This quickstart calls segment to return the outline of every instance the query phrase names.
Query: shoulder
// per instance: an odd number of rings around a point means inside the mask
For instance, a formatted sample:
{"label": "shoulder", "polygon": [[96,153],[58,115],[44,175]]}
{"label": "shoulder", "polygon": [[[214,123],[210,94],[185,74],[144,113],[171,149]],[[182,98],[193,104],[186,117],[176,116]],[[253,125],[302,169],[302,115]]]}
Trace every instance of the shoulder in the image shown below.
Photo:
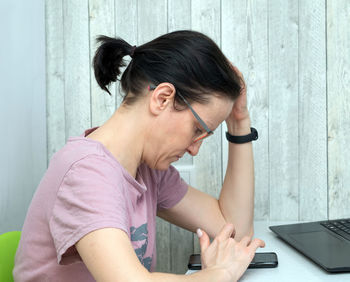
{"label": "shoulder", "polygon": [[65,146],[63,148],[53,155],[49,165],[49,170],[56,172],[61,171],[63,175],[71,174],[70,176],[77,173],[82,174],[89,173],[114,179],[123,176],[122,169],[120,165],[108,151],[100,143],[90,139],[78,137],[74,137],[69,139]]}

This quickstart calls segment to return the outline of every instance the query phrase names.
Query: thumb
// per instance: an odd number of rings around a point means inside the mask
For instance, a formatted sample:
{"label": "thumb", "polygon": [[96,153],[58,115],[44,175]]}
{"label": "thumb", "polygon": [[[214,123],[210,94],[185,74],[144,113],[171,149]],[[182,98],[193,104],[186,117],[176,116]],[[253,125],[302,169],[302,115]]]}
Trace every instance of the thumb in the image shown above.
{"label": "thumb", "polygon": [[202,253],[207,249],[210,244],[210,240],[209,237],[206,232],[198,228],[197,231],[197,233],[199,240],[201,250],[201,254]]}

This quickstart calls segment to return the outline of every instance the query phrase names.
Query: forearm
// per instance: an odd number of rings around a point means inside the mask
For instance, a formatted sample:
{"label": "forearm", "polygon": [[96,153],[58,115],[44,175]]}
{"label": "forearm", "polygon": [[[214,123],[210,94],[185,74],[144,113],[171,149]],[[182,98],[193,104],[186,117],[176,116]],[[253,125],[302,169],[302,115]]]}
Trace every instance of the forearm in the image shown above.
{"label": "forearm", "polygon": [[96,281],[100,282],[119,281],[131,282],[131,281],[154,282],[162,282],[166,281],[171,282],[177,282],[182,281],[187,282],[204,281],[218,281],[222,282],[227,281],[232,281],[232,278],[228,277],[228,271],[221,267],[214,266],[203,270],[191,275],[178,275],[167,273],[151,273],[142,265],[137,257],[127,234],[123,230],[115,228],[104,228],[90,232],[78,241],[75,246],[84,263]]}
{"label": "forearm", "polygon": [[[224,182],[219,199],[219,203],[221,211],[226,221],[234,224],[236,231],[236,237],[239,239],[246,235],[253,236],[254,200],[254,164],[253,157],[252,142],[240,144],[229,143],[228,163]],[[246,120],[244,123],[233,125],[227,128],[230,134],[238,136],[245,135],[250,133],[250,120]]]}
{"label": "forearm", "polygon": [[150,277],[149,282],[183,282],[195,282],[199,281],[203,282],[222,281],[229,281],[226,272],[222,269],[217,269],[211,268],[213,269],[205,269],[189,275],[180,275],[165,273],[157,273],[159,272],[150,273]]}

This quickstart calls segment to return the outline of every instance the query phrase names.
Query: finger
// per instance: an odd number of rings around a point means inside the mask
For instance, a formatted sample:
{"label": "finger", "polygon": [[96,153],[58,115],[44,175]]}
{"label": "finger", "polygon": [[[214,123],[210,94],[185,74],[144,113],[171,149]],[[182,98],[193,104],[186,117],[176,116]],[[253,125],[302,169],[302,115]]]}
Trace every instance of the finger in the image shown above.
{"label": "finger", "polygon": [[226,223],[223,227],[220,232],[216,237],[215,239],[219,241],[222,241],[227,239],[230,238],[234,231],[234,226],[230,223]]}
{"label": "finger", "polygon": [[207,249],[210,244],[210,240],[209,237],[206,232],[198,228],[197,230],[197,234],[199,238],[200,247],[201,249],[201,253],[202,253]]}
{"label": "finger", "polygon": [[242,73],[236,66],[232,65],[233,70],[234,70],[239,77],[243,80],[245,80],[243,78],[243,74]]}
{"label": "finger", "polygon": [[265,242],[263,240],[255,238],[255,239],[251,241],[250,245],[248,247],[249,250],[253,252],[255,252],[257,248],[262,247],[262,248],[265,247]]}
{"label": "finger", "polygon": [[231,68],[240,76],[242,76],[242,74],[240,70],[234,65],[231,63]]}
{"label": "finger", "polygon": [[234,238],[236,234],[236,232],[235,228],[234,228],[231,235],[231,238]]}
{"label": "finger", "polygon": [[240,244],[241,244],[245,246],[248,246],[251,240],[252,239],[248,236],[245,236],[241,239]]}
{"label": "finger", "polygon": [[246,88],[246,84],[242,73],[237,67],[233,66],[233,68],[239,78],[241,83],[241,87],[244,89]]}

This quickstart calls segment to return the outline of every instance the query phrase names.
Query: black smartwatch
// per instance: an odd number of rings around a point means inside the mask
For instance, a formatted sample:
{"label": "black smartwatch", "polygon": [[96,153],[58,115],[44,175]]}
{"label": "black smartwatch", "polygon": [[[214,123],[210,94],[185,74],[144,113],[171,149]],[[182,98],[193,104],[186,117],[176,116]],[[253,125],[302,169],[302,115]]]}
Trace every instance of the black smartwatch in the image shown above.
{"label": "black smartwatch", "polygon": [[228,133],[230,132],[226,132],[226,137],[229,142],[237,144],[241,144],[257,140],[258,138],[258,133],[256,129],[252,127],[251,128],[251,133],[247,135],[241,136],[234,136],[230,134]]}

